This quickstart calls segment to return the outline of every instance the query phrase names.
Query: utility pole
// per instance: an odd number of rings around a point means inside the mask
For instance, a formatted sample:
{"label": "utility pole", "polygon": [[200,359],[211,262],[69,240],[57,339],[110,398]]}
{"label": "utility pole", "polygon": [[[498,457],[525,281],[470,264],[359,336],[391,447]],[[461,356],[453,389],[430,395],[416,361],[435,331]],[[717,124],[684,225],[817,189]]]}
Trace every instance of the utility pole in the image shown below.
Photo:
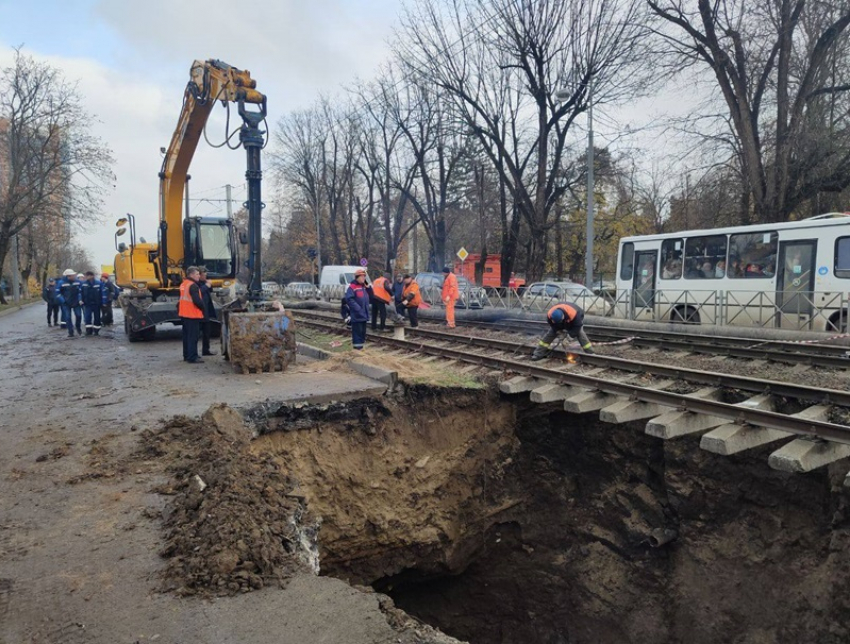
{"label": "utility pole", "polygon": [[10,264],[12,276],[12,298],[15,303],[20,302],[20,274],[18,260],[18,233],[13,236],[12,250]]}
{"label": "utility pole", "polygon": [[229,183],[225,186],[226,188],[226,202],[227,218],[231,220],[233,215],[232,210],[232,187]]}
{"label": "utility pole", "polygon": [[317,258],[316,256],[317,268],[317,274],[320,280],[322,264],[321,246],[320,227],[319,209],[316,207],[315,219],[316,217],[316,233],[317,237],[316,248]]}
{"label": "utility pole", "polygon": [[414,275],[418,273],[418,263],[417,240],[417,222],[413,224],[412,233],[412,260],[413,271]]}
{"label": "utility pole", "polygon": [[586,267],[586,279],[585,286],[592,291],[593,287],[594,241],[594,210],[595,192],[594,169],[593,124],[593,80],[591,76],[588,86],[588,128],[587,173],[587,220]]}

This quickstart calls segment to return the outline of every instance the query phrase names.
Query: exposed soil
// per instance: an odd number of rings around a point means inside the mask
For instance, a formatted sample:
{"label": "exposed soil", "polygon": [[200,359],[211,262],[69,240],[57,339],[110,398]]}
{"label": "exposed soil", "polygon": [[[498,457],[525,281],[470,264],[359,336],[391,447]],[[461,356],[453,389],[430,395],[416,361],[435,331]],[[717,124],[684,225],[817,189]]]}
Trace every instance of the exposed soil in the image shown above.
{"label": "exposed soil", "polygon": [[426,571],[410,570],[378,583],[402,608],[471,643],[689,642],[842,643],[850,638],[850,528],[846,495],[840,487],[848,462],[808,475],[788,475],[770,470],[765,462],[769,449],[729,459],[698,450],[697,439],[661,442],[645,436],[638,426],[601,426],[592,414],[582,418],[531,407],[518,413],[521,447],[505,477],[527,502],[501,516],[501,523],[489,526],[464,575],[436,578]]}

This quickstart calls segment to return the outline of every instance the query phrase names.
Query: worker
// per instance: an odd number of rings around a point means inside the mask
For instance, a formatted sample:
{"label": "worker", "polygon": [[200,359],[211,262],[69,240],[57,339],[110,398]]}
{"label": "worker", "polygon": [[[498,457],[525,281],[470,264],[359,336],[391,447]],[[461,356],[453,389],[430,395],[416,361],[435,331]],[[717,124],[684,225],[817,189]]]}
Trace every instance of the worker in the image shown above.
{"label": "worker", "polygon": [[450,328],[455,328],[455,305],[459,295],[458,281],[456,276],[452,272],[450,267],[446,266],[442,270],[445,276],[442,288],[441,297],[446,309],[446,325]]}
{"label": "worker", "polygon": [[348,306],[352,332],[352,341],[354,350],[362,350],[365,344],[366,336],[366,330],[370,315],[369,307],[370,301],[369,291],[366,286],[366,272],[363,268],[355,270],[354,279],[347,289],[343,300]]}
{"label": "worker", "polygon": [[106,294],[101,281],[96,281],[93,271],[87,271],[81,284],[81,297],[84,307],[84,316],[87,336],[98,335],[102,327],[101,318],[102,307],[106,300]]}
{"label": "worker", "polygon": [[[70,339],[74,337],[74,328],[76,327],[77,333],[80,337],[82,334],[82,300],[80,284],[77,280],[77,273],[72,269],[66,269],[63,273],[63,278],[57,284],[57,298],[58,302],[62,308]],[[74,319],[72,322],[72,311],[74,315]]]}
{"label": "worker", "polygon": [[404,287],[402,299],[410,320],[410,325],[412,329],[418,327],[418,308],[422,302],[420,290],[418,285],[411,275],[405,274],[403,280]]}
{"label": "worker", "polygon": [[56,290],[56,280],[53,278],[49,278],[47,283],[42,290],[42,299],[46,302],[47,308],[47,320],[48,326],[59,326],[58,322],[59,310],[58,296]]}
{"label": "worker", "polygon": [[393,285],[393,291],[396,314],[397,314],[397,321],[403,321],[406,312],[406,308],[403,301],[403,291],[404,289],[403,276],[400,274],[396,276],[396,280]]}
{"label": "worker", "polygon": [[199,338],[200,324],[204,317],[204,304],[198,283],[200,275],[198,267],[190,266],[186,272],[186,277],[180,285],[180,296],[178,304],[178,312],[182,325],[183,347],[183,360],[192,364],[204,362],[198,355],[197,347]]}
{"label": "worker", "polygon": [[564,302],[551,307],[547,314],[547,321],[550,327],[548,332],[539,342],[532,356],[532,360],[540,360],[546,358],[549,353],[552,344],[560,332],[566,332],[568,337],[577,338],[584,353],[594,354],[591,343],[583,329],[584,312],[576,303]]}
{"label": "worker", "polygon": [[377,322],[380,317],[380,331],[386,331],[387,305],[393,301],[392,288],[392,284],[388,278],[388,274],[385,274],[375,279],[372,284],[371,321],[371,327],[373,331],[378,330]]}
{"label": "worker", "polygon": [[113,305],[118,298],[120,290],[110,279],[109,273],[102,273],[100,280],[106,296],[105,302],[102,307],[101,319],[103,326],[110,326],[114,324]]}
{"label": "worker", "polygon": [[201,324],[202,346],[202,355],[207,356],[212,356],[216,353],[210,350],[210,344],[213,321],[217,319],[212,297],[212,285],[207,278],[207,269],[203,266],[199,268],[199,286],[204,304],[204,318]]}

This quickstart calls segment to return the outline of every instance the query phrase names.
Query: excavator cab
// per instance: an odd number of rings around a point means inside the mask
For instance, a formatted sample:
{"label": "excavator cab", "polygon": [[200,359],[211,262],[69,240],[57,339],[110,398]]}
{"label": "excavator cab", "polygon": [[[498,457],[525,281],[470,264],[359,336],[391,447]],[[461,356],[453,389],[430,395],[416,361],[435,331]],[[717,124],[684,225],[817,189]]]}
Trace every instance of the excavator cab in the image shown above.
{"label": "excavator cab", "polygon": [[184,220],[183,224],[184,246],[184,265],[205,266],[208,272],[208,276],[213,280],[226,280],[235,278],[238,266],[238,259],[236,237],[233,221],[229,219],[206,217],[191,217]]}

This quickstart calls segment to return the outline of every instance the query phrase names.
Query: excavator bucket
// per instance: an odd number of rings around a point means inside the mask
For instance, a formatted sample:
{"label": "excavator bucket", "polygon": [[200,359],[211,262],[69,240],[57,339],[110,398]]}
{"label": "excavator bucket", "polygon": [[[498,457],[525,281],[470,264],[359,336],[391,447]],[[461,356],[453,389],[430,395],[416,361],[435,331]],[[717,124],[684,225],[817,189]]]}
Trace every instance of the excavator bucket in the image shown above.
{"label": "excavator bucket", "polygon": [[254,310],[224,310],[222,324],[222,348],[224,357],[229,359],[235,371],[245,374],[266,372],[285,371],[288,365],[296,360],[296,346],[294,324],[292,319],[284,312],[273,306],[266,307],[254,307]]}

